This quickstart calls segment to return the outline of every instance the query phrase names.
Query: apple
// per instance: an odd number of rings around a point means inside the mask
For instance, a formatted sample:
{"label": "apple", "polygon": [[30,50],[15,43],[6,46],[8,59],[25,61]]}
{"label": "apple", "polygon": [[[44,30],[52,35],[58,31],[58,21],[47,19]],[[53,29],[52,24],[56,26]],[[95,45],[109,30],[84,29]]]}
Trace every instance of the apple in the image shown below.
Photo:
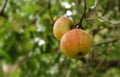
{"label": "apple", "polygon": [[69,31],[62,36],[60,43],[60,47],[64,55],[71,58],[78,59],[82,58],[83,57],[90,51],[92,43],[92,40],[89,34],[86,32],[82,30],[78,29],[73,29]]}
{"label": "apple", "polygon": [[54,24],[53,29],[54,36],[55,36],[59,41],[63,35],[68,31],[74,28],[75,26],[73,22],[71,22],[73,21],[68,18],[63,16],[64,17],[60,17],[59,20],[58,18]]}

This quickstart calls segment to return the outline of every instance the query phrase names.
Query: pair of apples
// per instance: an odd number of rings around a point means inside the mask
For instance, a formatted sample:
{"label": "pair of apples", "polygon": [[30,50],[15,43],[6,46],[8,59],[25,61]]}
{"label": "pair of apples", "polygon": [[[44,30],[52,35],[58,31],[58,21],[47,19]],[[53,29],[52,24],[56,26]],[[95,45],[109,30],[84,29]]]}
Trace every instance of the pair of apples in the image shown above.
{"label": "pair of apples", "polygon": [[71,58],[78,59],[79,59],[85,56],[90,50],[92,44],[92,40],[89,34],[86,32],[80,29],[78,29],[76,28],[74,23],[69,18],[65,17],[60,17],[62,18],[57,19],[55,23],[54,22],[53,31],[54,35],[59,41],[60,39],[60,47],[64,55]]}

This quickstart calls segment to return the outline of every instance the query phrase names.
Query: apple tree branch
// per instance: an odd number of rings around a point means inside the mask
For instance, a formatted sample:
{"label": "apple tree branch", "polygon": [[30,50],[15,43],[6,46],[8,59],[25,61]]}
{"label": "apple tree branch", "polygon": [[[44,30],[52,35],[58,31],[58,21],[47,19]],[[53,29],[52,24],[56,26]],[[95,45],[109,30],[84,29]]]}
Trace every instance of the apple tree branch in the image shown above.
{"label": "apple tree branch", "polygon": [[86,14],[87,5],[86,4],[86,0],[84,0],[84,10],[80,20],[76,25],[77,26],[78,25],[77,29],[78,28],[84,29],[82,25],[82,22]]}
{"label": "apple tree branch", "polygon": [[5,1],[0,11],[0,16],[7,17],[4,13],[5,11],[6,5],[7,7],[8,0],[5,0]]}

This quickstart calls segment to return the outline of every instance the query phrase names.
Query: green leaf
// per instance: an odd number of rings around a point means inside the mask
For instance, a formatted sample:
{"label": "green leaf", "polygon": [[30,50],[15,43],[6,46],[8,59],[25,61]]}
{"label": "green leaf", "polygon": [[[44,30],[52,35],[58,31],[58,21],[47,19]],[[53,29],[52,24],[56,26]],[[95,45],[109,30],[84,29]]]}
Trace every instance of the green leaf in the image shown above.
{"label": "green leaf", "polygon": [[88,8],[89,8],[95,4],[95,0],[86,0],[87,9]]}
{"label": "green leaf", "polygon": [[[11,57],[4,51],[0,51],[0,55],[2,55],[4,59],[8,62],[11,62]],[[0,77],[1,77],[1,76],[0,75]]]}

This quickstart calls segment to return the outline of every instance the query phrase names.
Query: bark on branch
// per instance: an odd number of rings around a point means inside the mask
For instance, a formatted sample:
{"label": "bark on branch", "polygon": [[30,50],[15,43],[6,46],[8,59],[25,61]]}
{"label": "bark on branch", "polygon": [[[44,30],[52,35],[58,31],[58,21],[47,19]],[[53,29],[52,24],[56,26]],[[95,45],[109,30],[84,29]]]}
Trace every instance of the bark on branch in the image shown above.
{"label": "bark on branch", "polygon": [[85,17],[86,13],[87,5],[86,4],[86,0],[84,0],[84,10],[80,20],[76,25],[77,26],[78,25],[77,29],[78,28],[84,29],[82,25],[82,22]]}
{"label": "bark on branch", "polygon": [[0,12],[0,16],[7,17],[5,14],[5,9],[7,5],[8,1],[9,0],[5,0],[5,1],[2,7]]}

